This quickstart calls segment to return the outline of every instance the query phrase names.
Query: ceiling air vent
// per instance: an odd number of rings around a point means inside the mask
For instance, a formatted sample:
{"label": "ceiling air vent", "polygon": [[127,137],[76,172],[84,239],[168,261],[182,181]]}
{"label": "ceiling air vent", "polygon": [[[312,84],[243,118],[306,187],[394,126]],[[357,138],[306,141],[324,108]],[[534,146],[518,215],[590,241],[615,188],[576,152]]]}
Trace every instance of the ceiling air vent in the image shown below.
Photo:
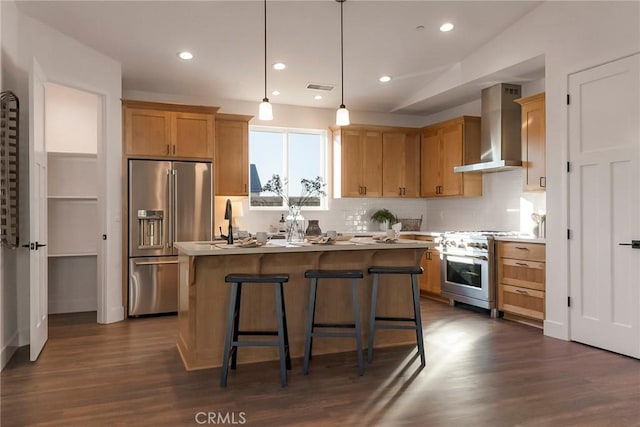
{"label": "ceiling air vent", "polygon": [[334,87],[333,85],[325,84],[311,83],[306,84],[306,89],[316,90],[321,91],[328,91],[326,92],[333,91]]}

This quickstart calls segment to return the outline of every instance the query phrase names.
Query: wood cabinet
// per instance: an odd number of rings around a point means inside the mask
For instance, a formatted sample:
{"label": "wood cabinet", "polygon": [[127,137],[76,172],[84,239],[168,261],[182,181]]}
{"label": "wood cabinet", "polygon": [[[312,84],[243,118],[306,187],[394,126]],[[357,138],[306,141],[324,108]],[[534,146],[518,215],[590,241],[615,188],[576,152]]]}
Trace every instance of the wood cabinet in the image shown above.
{"label": "wood cabinet", "polygon": [[522,117],[522,132],[521,136],[522,146],[523,174],[523,186],[525,191],[544,191],[546,186],[546,139],[545,104],[545,93],[538,94],[516,100],[514,101],[521,105]]}
{"label": "wood cabinet", "polygon": [[420,279],[420,290],[426,292],[431,293],[436,295],[440,295],[441,289],[441,274],[440,251],[434,248],[435,249],[428,249],[424,254],[421,260],[421,265],[424,270],[424,272]]}
{"label": "wood cabinet", "polygon": [[215,107],[195,106],[127,100],[123,100],[123,113],[125,154],[129,156],[170,157],[212,160],[214,149],[214,115],[219,108]]}
{"label": "wood cabinet", "polygon": [[216,196],[247,196],[249,191],[249,171],[248,122],[254,117],[246,115],[217,114],[215,118],[215,126],[216,138],[214,162],[214,183]]}
{"label": "wood cabinet", "polygon": [[345,197],[382,197],[382,131],[374,127],[365,127],[357,125],[333,129],[334,140],[340,147],[341,195]]}
{"label": "wood cabinet", "polygon": [[382,138],[382,193],[383,197],[420,197],[420,134],[419,130],[413,129],[400,129],[391,131],[383,131]]}
{"label": "wood cabinet", "polygon": [[475,196],[482,196],[482,173],[454,173],[453,167],[478,162],[480,158],[480,117],[465,116],[422,128],[421,154],[421,197]]}
{"label": "wood cabinet", "polygon": [[498,258],[497,264],[498,268],[498,309],[503,312],[505,318],[540,327],[545,317],[545,245],[537,243],[503,242],[498,242],[497,254]]}
{"label": "wood cabinet", "polygon": [[[420,259],[420,264],[424,271],[419,278],[419,285],[421,295],[429,298],[448,303],[448,299],[440,297],[441,289],[441,272],[440,251],[436,248],[431,248],[426,250]],[[437,243],[441,240],[439,236],[423,235],[404,235],[400,238],[403,238]]]}

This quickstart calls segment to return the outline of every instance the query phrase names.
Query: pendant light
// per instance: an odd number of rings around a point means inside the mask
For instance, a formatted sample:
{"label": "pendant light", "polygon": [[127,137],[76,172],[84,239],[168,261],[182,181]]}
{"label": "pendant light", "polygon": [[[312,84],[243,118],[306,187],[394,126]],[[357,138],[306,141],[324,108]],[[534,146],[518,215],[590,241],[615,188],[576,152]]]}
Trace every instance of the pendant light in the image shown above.
{"label": "pendant light", "polygon": [[341,57],[341,104],[339,108],[336,113],[336,125],[341,126],[345,126],[350,124],[349,113],[344,104],[344,68],[343,27],[343,5],[346,0],[335,0],[340,3],[340,23]]}
{"label": "pendant light", "polygon": [[264,97],[262,101],[259,106],[259,112],[258,116],[259,120],[264,121],[268,121],[273,120],[273,116],[272,107],[267,96],[267,10],[266,6],[267,2],[264,0]]}

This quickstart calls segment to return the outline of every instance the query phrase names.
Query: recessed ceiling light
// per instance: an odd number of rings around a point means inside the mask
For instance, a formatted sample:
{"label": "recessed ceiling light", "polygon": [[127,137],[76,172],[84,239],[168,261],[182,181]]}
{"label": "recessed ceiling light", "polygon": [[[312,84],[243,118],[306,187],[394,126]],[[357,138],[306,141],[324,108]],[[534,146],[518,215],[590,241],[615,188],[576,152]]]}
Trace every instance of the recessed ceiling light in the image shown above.
{"label": "recessed ceiling light", "polygon": [[280,95],[280,91],[276,90],[275,89],[272,93],[272,95],[276,96]]}
{"label": "recessed ceiling light", "polygon": [[315,95],[314,98],[316,100],[321,100],[322,98],[322,96],[320,95]]}
{"label": "recessed ceiling light", "polygon": [[385,83],[383,82],[387,82],[391,81],[391,77],[386,75],[385,76],[381,76],[379,79],[379,81]]}
{"label": "recessed ceiling light", "polygon": [[177,54],[177,56],[181,59],[185,60],[189,60],[193,59],[193,54],[190,52],[186,51],[182,51]]}
{"label": "recessed ceiling light", "polygon": [[273,68],[276,70],[284,70],[286,68],[286,64],[282,63],[278,62],[280,63],[277,63],[273,64]]}
{"label": "recessed ceiling light", "polygon": [[454,27],[455,26],[451,23],[447,23],[449,22],[442,24],[440,27],[440,31],[442,32],[446,32],[451,31]]}

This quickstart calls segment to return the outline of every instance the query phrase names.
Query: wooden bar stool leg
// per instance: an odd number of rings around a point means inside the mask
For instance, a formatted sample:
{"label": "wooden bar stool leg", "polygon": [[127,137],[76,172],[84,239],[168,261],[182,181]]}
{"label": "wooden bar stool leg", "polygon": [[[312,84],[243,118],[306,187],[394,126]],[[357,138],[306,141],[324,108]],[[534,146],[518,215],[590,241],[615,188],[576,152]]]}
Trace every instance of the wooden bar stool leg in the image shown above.
{"label": "wooden bar stool leg", "polygon": [[223,360],[220,384],[221,387],[226,387],[227,383],[228,368],[232,337],[233,335],[234,315],[236,304],[237,283],[231,283],[231,289],[230,298],[228,311],[227,324],[225,339],[225,343],[223,355]]}
{"label": "wooden bar stool leg", "polygon": [[314,322],[317,285],[317,279],[315,278],[311,280],[311,285],[308,309],[307,323],[306,327],[305,344],[305,351],[303,367],[303,374],[306,375],[308,374],[309,365],[309,361],[311,356],[312,344],[312,335],[314,330],[313,326]]}
{"label": "wooden bar stool leg", "polygon": [[287,375],[285,343],[284,332],[283,307],[282,306],[282,288],[279,286],[275,286],[275,294],[276,310],[278,334],[278,343],[280,360],[281,382],[282,387],[285,387],[287,384]]}
{"label": "wooden bar stool leg", "polygon": [[[313,280],[315,280],[316,286],[314,291],[314,295],[313,316],[313,322],[315,322],[315,312],[317,304],[316,305],[317,299],[317,278]],[[310,342],[310,346],[309,357],[310,361],[313,357],[313,345],[314,341],[313,332],[315,331],[315,327],[312,325],[312,332]]]}
{"label": "wooden bar stool leg", "polygon": [[357,353],[359,370],[359,374],[361,377],[364,373],[364,366],[362,346],[362,333],[361,326],[359,305],[358,300],[357,279],[352,279],[352,293],[354,313],[354,317],[355,329],[357,348]]}
{"label": "wooden bar stool leg", "polygon": [[373,354],[373,350],[375,330],[375,322],[377,302],[378,285],[379,275],[374,273],[373,278],[373,284],[371,302],[371,309],[369,326],[368,347],[368,363],[372,362]]}
{"label": "wooden bar stool leg", "polygon": [[421,365],[423,368],[426,364],[426,361],[424,348],[423,331],[422,326],[420,305],[419,288],[418,281],[416,275],[412,274],[411,277],[412,288],[414,305],[414,315],[416,326],[416,335],[418,350],[420,355],[421,361]]}
{"label": "wooden bar stool leg", "polygon": [[283,316],[284,336],[285,345],[286,359],[286,366],[288,370],[291,370],[291,365],[290,350],[288,336],[288,332],[286,316],[286,308],[285,303],[283,283],[279,283],[275,286],[279,286],[281,291],[281,300]]}
{"label": "wooden bar stool leg", "polygon": [[[240,311],[242,288],[242,283],[237,283],[237,294],[236,301],[235,305],[233,334],[232,339],[232,343],[237,342],[239,334],[239,327]],[[231,369],[234,370],[236,369],[237,361],[238,346],[232,344],[231,353]]]}

